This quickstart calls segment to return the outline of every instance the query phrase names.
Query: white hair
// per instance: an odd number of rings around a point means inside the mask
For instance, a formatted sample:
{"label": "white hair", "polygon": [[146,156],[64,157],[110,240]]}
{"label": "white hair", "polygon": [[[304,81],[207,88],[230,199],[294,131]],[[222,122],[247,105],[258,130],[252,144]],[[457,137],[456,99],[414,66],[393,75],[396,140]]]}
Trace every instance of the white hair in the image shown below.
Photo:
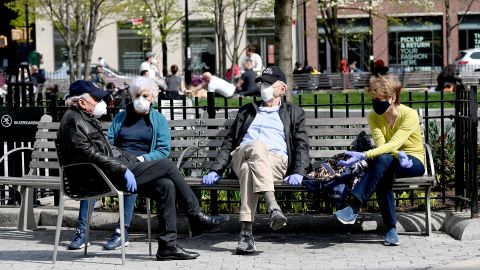
{"label": "white hair", "polygon": [[78,107],[78,100],[82,98],[85,99],[87,99],[90,95],[89,93],[85,93],[79,96],[75,96],[69,97],[65,100],[65,105],[68,106],[72,105]]}
{"label": "white hair", "polygon": [[150,92],[153,97],[156,97],[158,93],[158,88],[155,82],[151,79],[140,76],[134,79],[130,88],[129,89],[129,94],[133,97],[135,93],[141,92],[145,90],[151,91]]}

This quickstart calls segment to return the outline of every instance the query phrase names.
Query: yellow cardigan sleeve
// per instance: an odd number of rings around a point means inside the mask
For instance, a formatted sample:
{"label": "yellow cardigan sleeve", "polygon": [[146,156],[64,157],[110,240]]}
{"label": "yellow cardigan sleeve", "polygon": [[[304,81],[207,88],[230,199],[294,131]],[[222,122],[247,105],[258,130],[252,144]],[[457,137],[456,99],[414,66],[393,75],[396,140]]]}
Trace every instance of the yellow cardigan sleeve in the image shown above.
{"label": "yellow cardigan sleeve", "polygon": [[386,153],[393,153],[395,156],[400,147],[406,142],[411,135],[419,126],[419,121],[417,113],[413,110],[402,110],[401,115],[397,116],[399,122],[394,124],[397,126],[392,136],[389,139],[388,132],[390,128],[385,120],[378,116],[373,115],[372,111],[368,116],[368,121],[376,147],[366,152],[366,156],[368,159],[373,158]]}

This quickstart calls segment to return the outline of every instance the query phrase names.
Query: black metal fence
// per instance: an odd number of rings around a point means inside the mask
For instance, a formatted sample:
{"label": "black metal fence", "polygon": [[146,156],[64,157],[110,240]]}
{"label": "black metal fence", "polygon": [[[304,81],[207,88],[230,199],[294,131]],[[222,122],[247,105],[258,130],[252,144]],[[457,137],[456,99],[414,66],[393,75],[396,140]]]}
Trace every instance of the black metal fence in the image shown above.
{"label": "black metal fence", "polygon": [[[455,105],[464,102],[465,98],[457,92],[457,104],[454,96],[439,92],[434,94],[427,92],[409,92],[402,96],[402,102],[408,106],[423,108],[427,142],[433,146],[438,182],[437,196],[433,196],[434,199],[443,202],[453,199],[466,198],[473,198],[475,187],[470,185],[466,195],[458,190],[465,187],[455,182],[460,176],[452,177],[453,172],[460,173],[460,165],[454,166],[455,160],[451,153],[452,148],[450,136],[453,132],[451,128],[459,117],[455,112]],[[363,94],[353,93],[331,93],[329,94],[307,94],[295,96],[295,102],[304,108],[308,117],[326,117],[333,118],[339,116],[345,117],[366,116],[371,107],[370,99]],[[159,100],[157,109],[171,119],[183,119],[204,117],[205,113],[209,118],[233,118],[239,107],[257,98],[220,98],[209,95],[207,100],[185,98],[181,100]],[[20,90],[27,93],[19,95],[18,103],[12,102],[18,107],[38,108],[44,113],[52,115],[54,121],[59,121],[66,110],[62,99],[53,94],[49,94],[46,96],[38,95],[36,101],[32,95],[28,95],[27,87]],[[21,160],[21,164],[15,161],[0,164],[0,174],[18,175],[25,172],[29,159],[28,154],[16,159]],[[16,134],[10,134],[10,139],[5,138],[0,141],[0,156],[20,144],[31,144],[34,140],[19,141]],[[287,195],[283,197],[285,205],[294,202],[300,203],[301,208],[309,205],[310,201],[318,201],[318,197],[313,199],[310,195],[302,193],[294,196]],[[223,192],[225,205],[216,207],[222,211],[233,211],[239,201],[239,196],[234,192]],[[14,204],[16,195],[7,186],[0,190],[0,204]],[[406,196],[397,196],[397,204],[407,201],[413,204],[416,198],[423,196],[418,194],[411,193]],[[109,113],[103,120],[110,121],[121,108],[108,108]],[[472,141],[473,131],[463,132],[466,127],[462,127],[458,130],[460,124],[456,124],[454,134],[469,134]],[[0,108],[11,108],[11,106],[0,97]],[[36,194],[38,197],[52,195],[40,189]],[[476,168],[476,162],[471,155],[467,162]],[[205,205],[212,203],[209,199],[208,192],[204,194]],[[469,98],[469,104],[476,103],[476,96]],[[453,148],[453,153],[459,154],[458,145]],[[470,172],[471,177],[475,178],[472,172]],[[469,91],[470,96],[474,91]],[[462,149],[467,149],[465,144]],[[15,163],[15,168],[10,167]]]}

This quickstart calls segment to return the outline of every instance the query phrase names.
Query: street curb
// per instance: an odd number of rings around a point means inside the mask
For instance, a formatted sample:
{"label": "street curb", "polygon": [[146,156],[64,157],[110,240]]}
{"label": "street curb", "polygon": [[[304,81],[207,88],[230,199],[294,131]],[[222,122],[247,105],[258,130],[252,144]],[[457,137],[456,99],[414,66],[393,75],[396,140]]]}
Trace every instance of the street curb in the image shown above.
{"label": "street curb", "polygon": [[[380,214],[362,213],[355,224],[351,225],[344,225],[337,221],[334,215],[292,214],[286,214],[288,219],[286,227],[277,232],[282,233],[357,233],[377,231],[382,231],[385,229]],[[400,233],[405,232],[420,233],[425,231],[424,216],[424,212],[410,212],[406,213],[397,213],[398,218],[397,229]],[[106,230],[113,230],[118,220],[118,212],[113,212],[95,211],[92,216],[91,225],[91,229]],[[34,211],[37,226],[56,226],[57,216],[57,208],[36,207]],[[0,207],[0,227],[16,227],[18,218],[19,208],[13,207]],[[273,232],[269,226],[269,216],[264,214],[260,214],[256,216],[254,224],[254,229],[256,233],[269,233]],[[231,214],[228,223],[215,231],[217,232],[238,233],[241,225],[238,219],[238,214]],[[143,214],[135,213],[132,220],[131,231],[147,231],[147,215]],[[432,230],[440,230],[446,219],[449,213],[444,211],[432,212]],[[62,225],[64,227],[74,228],[78,215],[78,210],[65,210]],[[177,227],[178,233],[184,234],[188,234],[188,219],[182,214],[178,214]],[[156,215],[152,215],[152,231],[156,232],[158,228],[158,223]]]}
{"label": "street curb", "polygon": [[471,215],[470,212],[449,212],[441,229],[441,230],[447,233],[456,239],[462,241],[480,240],[480,219],[471,219]]}

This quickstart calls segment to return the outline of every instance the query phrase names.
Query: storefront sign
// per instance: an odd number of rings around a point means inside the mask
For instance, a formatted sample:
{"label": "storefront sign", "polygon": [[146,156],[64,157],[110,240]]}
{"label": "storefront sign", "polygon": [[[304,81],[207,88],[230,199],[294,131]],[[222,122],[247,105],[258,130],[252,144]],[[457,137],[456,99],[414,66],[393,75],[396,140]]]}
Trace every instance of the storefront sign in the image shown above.
{"label": "storefront sign", "polygon": [[0,140],[13,140],[18,141],[31,140],[35,138],[35,134],[37,129],[37,124],[43,114],[43,108],[35,107],[16,107],[12,108],[6,107],[0,107]]}
{"label": "storefront sign", "polygon": [[474,33],[474,48],[480,48],[480,32],[478,33]]}
{"label": "storefront sign", "polygon": [[431,55],[431,48],[432,44],[430,40],[426,40],[423,36],[418,36],[411,35],[407,36],[400,36],[400,61],[402,65],[409,66],[417,66],[423,60],[428,60]]}

